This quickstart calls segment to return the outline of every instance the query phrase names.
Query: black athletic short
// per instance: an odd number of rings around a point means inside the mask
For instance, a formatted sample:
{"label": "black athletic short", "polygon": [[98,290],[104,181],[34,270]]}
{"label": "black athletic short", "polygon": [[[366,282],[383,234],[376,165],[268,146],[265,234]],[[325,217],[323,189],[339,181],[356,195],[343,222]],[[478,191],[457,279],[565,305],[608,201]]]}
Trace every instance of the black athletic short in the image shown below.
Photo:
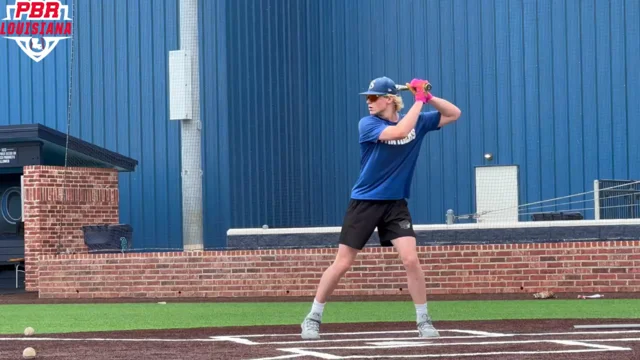
{"label": "black athletic short", "polygon": [[339,243],[357,249],[362,250],[377,226],[381,246],[392,246],[391,240],[401,237],[410,236],[415,238],[412,221],[407,202],[405,199],[399,200],[359,200],[351,199],[346,212],[340,236]]}

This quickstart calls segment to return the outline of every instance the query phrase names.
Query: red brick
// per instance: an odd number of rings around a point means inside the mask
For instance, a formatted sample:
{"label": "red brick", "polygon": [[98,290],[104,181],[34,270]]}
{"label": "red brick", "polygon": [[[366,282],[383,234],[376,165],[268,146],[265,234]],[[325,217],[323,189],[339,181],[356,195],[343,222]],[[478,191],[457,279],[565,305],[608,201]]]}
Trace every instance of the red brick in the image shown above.
{"label": "red brick", "polygon": [[[84,298],[133,296],[137,297],[210,296],[313,296],[322,273],[334,257],[334,249],[281,250],[200,252],[188,255],[182,253],[114,254],[96,256],[91,254],[49,255],[42,258],[39,272],[40,294],[41,298],[64,297]],[[435,246],[422,246],[418,248],[421,259],[428,259],[423,266],[427,279],[428,294],[509,293],[521,292],[521,286],[529,292],[550,289],[555,291],[590,292],[640,291],[640,273],[636,273],[634,267],[618,266],[624,262],[626,253],[615,247],[630,242],[616,242],[617,245],[604,242],[586,243]],[[351,271],[344,277],[334,295],[408,295],[405,270],[392,248],[371,248],[364,250]],[[607,256],[607,260],[595,261],[591,267],[581,267],[579,263],[592,258],[575,257],[576,263],[569,260],[573,254],[584,254],[584,249],[619,254]],[[57,244],[45,235],[39,234],[33,237],[39,241],[33,248],[40,249]],[[41,221],[35,222],[39,229],[55,227],[55,223]],[[131,269],[145,269],[145,275],[136,275]],[[531,254],[536,251],[541,253],[549,262]],[[50,204],[43,210],[50,211],[55,204]],[[442,259],[440,264],[433,263],[435,259]],[[507,260],[494,263],[495,258]],[[548,265],[563,266],[549,269]],[[228,278],[235,269],[234,278]]]}
{"label": "red brick", "polygon": [[[28,166],[23,169],[26,180],[24,196],[25,200],[25,241],[26,287],[28,291],[38,290],[38,264],[36,260],[39,255],[57,254],[59,243],[62,251],[71,251],[77,253],[87,252],[81,229],[83,224],[118,223],[118,174],[116,170],[106,169],[95,169],[93,177],[89,177],[84,181],[72,181],[88,170],[80,168],[65,169],[60,167],[46,166]],[[95,185],[99,186],[99,189],[90,189]]]}

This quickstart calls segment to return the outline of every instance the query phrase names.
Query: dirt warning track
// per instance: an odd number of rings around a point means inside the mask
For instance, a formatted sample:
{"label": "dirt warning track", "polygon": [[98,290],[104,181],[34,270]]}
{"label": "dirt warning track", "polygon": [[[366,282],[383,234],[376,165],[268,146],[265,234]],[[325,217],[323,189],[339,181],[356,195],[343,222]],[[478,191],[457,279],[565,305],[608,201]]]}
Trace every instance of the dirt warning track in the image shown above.
{"label": "dirt warning track", "polygon": [[557,320],[527,321],[488,321],[436,322],[442,337],[435,339],[420,339],[412,323],[323,324],[321,340],[302,340],[299,336],[299,326],[274,326],[109,332],[61,334],[51,335],[41,334],[31,337],[8,336],[0,338],[0,359],[20,359],[24,348],[33,347],[38,353],[37,359],[76,359],[85,358],[110,360],[142,358],[165,359],[232,359],[236,360],[325,359],[493,359],[541,360],[550,359],[593,360],[607,358],[627,360],[640,358],[640,330],[623,329],[577,330],[572,327],[576,324],[629,323],[634,321],[610,320]]}

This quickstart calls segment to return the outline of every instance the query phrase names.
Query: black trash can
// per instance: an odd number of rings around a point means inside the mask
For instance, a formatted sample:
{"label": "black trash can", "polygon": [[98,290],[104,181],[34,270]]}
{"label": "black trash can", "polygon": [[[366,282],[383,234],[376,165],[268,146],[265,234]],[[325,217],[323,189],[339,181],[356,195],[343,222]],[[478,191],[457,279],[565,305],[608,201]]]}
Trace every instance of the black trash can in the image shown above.
{"label": "black trash can", "polygon": [[84,241],[88,248],[89,252],[111,253],[124,252],[132,249],[133,245],[132,238],[132,234],[133,230],[131,225],[127,224],[101,224],[97,225],[86,225],[82,227],[84,237]]}

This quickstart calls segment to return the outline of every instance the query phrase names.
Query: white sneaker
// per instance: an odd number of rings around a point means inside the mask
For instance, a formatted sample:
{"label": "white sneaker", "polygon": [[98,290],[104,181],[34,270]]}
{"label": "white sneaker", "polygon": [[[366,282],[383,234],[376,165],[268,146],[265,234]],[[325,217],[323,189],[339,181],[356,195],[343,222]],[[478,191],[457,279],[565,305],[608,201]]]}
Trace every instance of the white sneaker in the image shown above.
{"label": "white sneaker", "polygon": [[423,315],[421,320],[418,324],[417,322],[417,327],[419,332],[419,336],[423,338],[429,338],[440,337],[439,333],[432,324],[431,318],[427,315]]}
{"label": "white sneaker", "polygon": [[304,320],[301,325],[302,330],[301,335],[302,338],[308,340],[314,340],[320,338],[319,332],[321,321],[314,318],[308,315]]}

